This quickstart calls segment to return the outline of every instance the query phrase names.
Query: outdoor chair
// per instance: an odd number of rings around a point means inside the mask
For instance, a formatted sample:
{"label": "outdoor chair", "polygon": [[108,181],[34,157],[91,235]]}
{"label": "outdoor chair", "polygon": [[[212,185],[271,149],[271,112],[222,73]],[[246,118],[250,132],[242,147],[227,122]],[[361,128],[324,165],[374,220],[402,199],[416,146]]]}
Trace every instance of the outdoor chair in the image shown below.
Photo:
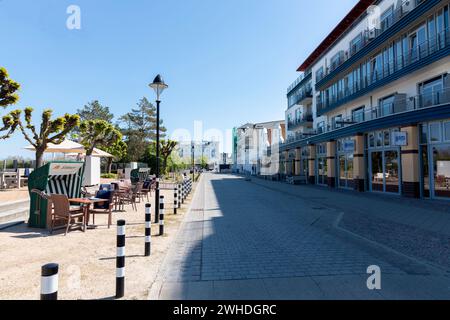
{"label": "outdoor chair", "polygon": [[95,226],[95,215],[108,215],[108,227],[109,229],[112,223],[112,212],[114,204],[114,191],[110,190],[101,190],[96,193],[96,198],[100,199],[104,199],[107,200],[103,203],[96,203],[94,204],[94,208],[89,210],[89,214],[92,215],[93,223]]}
{"label": "outdoor chair", "polygon": [[[143,201],[145,196],[146,197],[148,202],[149,200],[150,202],[151,192],[152,192],[153,182],[150,180],[146,180],[143,184],[141,191],[141,196]],[[156,187],[156,182],[154,186]]]}
{"label": "outdoor chair", "polygon": [[120,207],[124,208],[124,205],[129,204],[131,204],[133,209],[136,211],[137,211],[136,199],[136,193],[133,192],[133,190],[129,189],[128,190],[118,191],[118,197],[119,209]]}
{"label": "outdoor chair", "polygon": [[63,221],[67,224],[62,227],[65,227],[65,236],[71,227],[79,225],[81,230],[85,233],[86,227],[86,220],[85,213],[83,209],[79,207],[73,207],[71,208],[69,200],[66,195],[52,194],[51,193],[50,198],[53,204],[53,211],[51,227],[50,234],[52,234],[55,229],[55,224],[58,222]]}
{"label": "outdoor chair", "polygon": [[134,195],[137,203],[141,203],[142,193],[143,186],[143,182],[138,182],[132,190],[132,192]]}

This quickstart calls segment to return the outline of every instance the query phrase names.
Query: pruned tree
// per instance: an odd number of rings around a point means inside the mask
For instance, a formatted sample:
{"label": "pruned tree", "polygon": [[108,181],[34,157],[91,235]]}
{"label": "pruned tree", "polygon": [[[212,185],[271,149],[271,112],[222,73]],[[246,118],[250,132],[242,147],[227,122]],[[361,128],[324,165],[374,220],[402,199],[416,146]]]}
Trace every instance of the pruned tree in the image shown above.
{"label": "pruned tree", "polygon": [[20,84],[10,79],[8,73],[6,69],[0,66],[0,107],[6,108],[8,106],[14,104],[18,101],[18,96],[16,92],[20,89]]}
{"label": "pruned tree", "polygon": [[[0,107],[6,108],[8,106],[14,104],[18,101],[18,96],[16,92],[20,89],[20,85],[16,82],[10,79],[7,70],[1,66],[0,71]],[[2,127],[0,128],[0,132],[7,131],[7,134],[0,135],[0,139],[5,139],[10,137],[14,132],[18,125],[18,121],[17,118],[20,117],[21,110],[15,110],[2,117]]]}
{"label": "pruned tree", "polygon": [[175,141],[170,140],[164,141],[165,140],[161,141],[160,142],[160,154],[163,161],[162,166],[162,172],[166,173],[168,159],[177,145],[177,142]]}
{"label": "pruned tree", "polygon": [[95,147],[101,148],[105,148],[114,144],[122,140],[122,135],[120,131],[113,125],[106,121],[102,120],[89,120],[81,122],[79,130],[80,130],[81,143],[85,148],[86,152],[86,156],[91,156],[93,152]]}
{"label": "pruned tree", "polygon": [[42,115],[42,120],[39,132],[36,129],[32,122],[32,116],[33,110],[30,106],[24,109],[24,115],[25,123],[22,122],[21,117],[21,111],[19,110],[14,111],[4,118],[4,126],[6,122],[6,130],[11,130],[18,127],[24,136],[25,139],[35,148],[36,162],[36,168],[42,167],[44,153],[47,148],[49,143],[58,144],[62,143],[69,132],[79,125],[79,115],[74,115],[66,114],[62,117],[57,118],[53,120],[51,119],[53,111],[49,109],[45,110]]}
{"label": "pruned tree", "polygon": [[113,160],[119,161],[120,160],[126,157],[127,153],[127,145],[124,141],[120,140],[113,144],[109,146],[102,148],[102,150],[109,153],[115,157],[113,158],[108,158],[107,163],[107,167],[108,173],[111,173],[111,168]]}

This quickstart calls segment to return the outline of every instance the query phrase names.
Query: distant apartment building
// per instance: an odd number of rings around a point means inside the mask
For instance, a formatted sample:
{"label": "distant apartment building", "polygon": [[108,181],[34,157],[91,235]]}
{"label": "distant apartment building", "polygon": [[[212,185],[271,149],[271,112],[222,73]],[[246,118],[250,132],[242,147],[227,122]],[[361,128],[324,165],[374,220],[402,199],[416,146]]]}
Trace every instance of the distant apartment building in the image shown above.
{"label": "distant apartment building", "polygon": [[195,165],[201,165],[202,157],[205,159],[209,166],[213,166],[217,165],[221,162],[220,145],[219,141],[206,141],[198,142],[186,141],[182,141],[177,144],[176,151],[179,157],[186,163],[192,164],[192,154],[194,157],[194,161]]}
{"label": "distant apartment building", "polygon": [[288,89],[288,108],[286,112],[287,140],[281,148],[280,159],[281,174],[289,176],[307,174],[309,183],[331,187],[426,198],[450,199],[450,60],[449,1],[437,0],[361,0],[306,59],[297,70],[303,74]]}
{"label": "distant apartment building", "polygon": [[234,162],[233,168],[235,172],[242,173],[249,173],[253,175],[273,175],[279,173],[279,147],[285,140],[285,121],[275,121],[255,124],[248,123],[234,130],[233,160]]}

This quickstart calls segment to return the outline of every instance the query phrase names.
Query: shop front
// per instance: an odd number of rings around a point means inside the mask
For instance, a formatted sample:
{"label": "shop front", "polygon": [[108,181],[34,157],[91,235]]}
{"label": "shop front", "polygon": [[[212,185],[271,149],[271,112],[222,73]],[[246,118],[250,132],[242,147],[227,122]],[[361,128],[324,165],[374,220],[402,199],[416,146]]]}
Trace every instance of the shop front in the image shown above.
{"label": "shop front", "polygon": [[450,199],[450,119],[447,120],[422,124],[420,127],[420,144],[421,166],[421,194],[423,198],[442,199]]}
{"label": "shop front", "polygon": [[401,195],[401,150],[400,146],[396,145],[394,139],[400,130],[396,128],[372,132],[367,135],[368,139],[368,159],[369,191],[374,192],[380,192]]}

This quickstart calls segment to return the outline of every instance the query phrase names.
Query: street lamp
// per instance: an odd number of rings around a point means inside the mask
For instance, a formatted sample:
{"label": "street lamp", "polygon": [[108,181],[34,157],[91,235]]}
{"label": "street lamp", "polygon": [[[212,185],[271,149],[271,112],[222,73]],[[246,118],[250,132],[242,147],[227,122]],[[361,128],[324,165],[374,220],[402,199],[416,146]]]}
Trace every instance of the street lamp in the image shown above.
{"label": "street lamp", "polygon": [[156,113],[156,127],[157,125],[156,132],[156,179],[155,202],[155,223],[159,223],[159,201],[160,193],[159,184],[160,170],[159,166],[160,154],[160,111],[159,113],[160,107],[160,97],[163,91],[169,87],[165,84],[162,77],[158,74],[155,78],[153,82],[149,86],[155,91],[156,95],[157,112]]}
{"label": "street lamp", "polygon": [[194,141],[192,141],[191,148],[192,165],[192,182],[196,181],[195,180],[195,146]]}

